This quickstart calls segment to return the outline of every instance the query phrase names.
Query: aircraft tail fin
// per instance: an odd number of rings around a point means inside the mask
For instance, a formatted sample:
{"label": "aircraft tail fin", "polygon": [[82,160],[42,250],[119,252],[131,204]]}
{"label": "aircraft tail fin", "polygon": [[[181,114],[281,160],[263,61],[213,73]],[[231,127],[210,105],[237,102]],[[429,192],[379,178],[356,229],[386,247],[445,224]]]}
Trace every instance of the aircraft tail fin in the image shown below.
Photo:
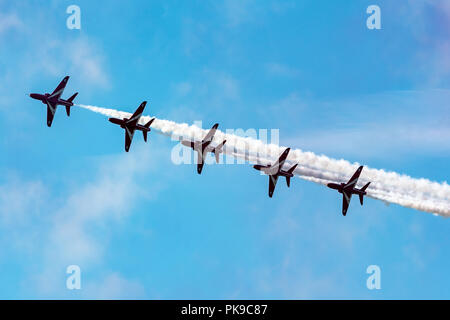
{"label": "aircraft tail fin", "polygon": [[[146,141],[147,143],[147,139],[148,133],[150,130],[150,129],[147,131],[145,130],[142,131],[145,143]],[[144,127],[149,128],[150,128],[151,125],[155,119],[156,118],[153,118],[145,124]]]}
{"label": "aircraft tail fin", "polygon": [[222,150],[224,145],[226,142],[226,140],[223,141],[223,142],[216,147],[213,151],[214,155],[215,155],[216,163],[219,163],[219,154],[224,151]]}
{"label": "aircraft tail fin", "polygon": [[77,92],[71,96],[68,100],[69,102],[73,102],[73,101],[78,94],[78,92]]}
{"label": "aircraft tail fin", "polygon": [[361,190],[364,191],[366,191],[367,187],[369,186],[371,182],[369,182],[364,186],[363,186]]}
{"label": "aircraft tail fin", "polygon": [[286,177],[286,182],[288,187],[290,187],[290,177]]}
{"label": "aircraft tail fin", "polygon": [[[77,92],[71,96],[67,101],[73,104],[73,101],[78,94],[78,92]],[[70,115],[70,107],[72,106],[66,106],[66,111],[68,118]]]}
{"label": "aircraft tail fin", "polygon": [[288,173],[292,174],[298,165],[299,164],[295,164],[295,165],[291,167],[288,171]]}
{"label": "aircraft tail fin", "polygon": [[155,119],[156,118],[152,118],[149,122],[146,122],[148,123],[144,125],[146,128],[150,128],[151,125]]}
{"label": "aircraft tail fin", "polygon": [[[367,188],[370,184],[370,182],[369,182],[361,188],[361,191],[365,192]],[[359,194],[360,202],[361,205],[363,205],[363,199],[364,195],[363,194]]]}

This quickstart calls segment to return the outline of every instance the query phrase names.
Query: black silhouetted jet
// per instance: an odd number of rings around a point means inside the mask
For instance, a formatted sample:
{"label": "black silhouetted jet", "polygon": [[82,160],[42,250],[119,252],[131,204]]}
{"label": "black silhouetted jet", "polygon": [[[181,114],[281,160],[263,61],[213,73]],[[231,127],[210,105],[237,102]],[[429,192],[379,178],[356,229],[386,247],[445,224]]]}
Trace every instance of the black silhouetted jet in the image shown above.
{"label": "black silhouetted jet", "polygon": [[343,201],[342,214],[345,216],[347,212],[352,195],[353,194],[358,194],[359,196],[361,205],[363,205],[363,196],[367,194],[366,191],[367,187],[370,185],[370,181],[360,189],[355,188],[360,175],[363,168],[361,165],[347,183],[336,184],[334,183],[328,183],[327,186],[333,189],[338,190],[338,192],[343,194]]}
{"label": "black silhouetted jet", "polygon": [[294,175],[293,173],[298,164],[296,164],[287,171],[283,171],[282,167],[290,151],[290,148],[287,148],[280,156],[278,160],[274,164],[268,165],[254,165],[253,167],[257,170],[262,171],[269,176],[269,197],[272,197],[279,176],[282,176],[286,178],[286,182],[288,187],[290,187],[290,180]]}
{"label": "black silhouetted jet", "polygon": [[121,119],[115,118],[109,118],[108,120],[113,123],[118,125],[125,130],[125,151],[128,152],[132,141],[135,130],[139,130],[143,132],[144,141],[147,142],[147,134],[151,131],[150,127],[155,118],[152,118],[149,122],[144,125],[138,124],[143,112],[147,102],[145,100],[137,109],[130,118],[125,118]]}
{"label": "black silhouetted jet", "polygon": [[47,105],[47,124],[50,128],[58,105],[62,105],[66,107],[67,116],[70,116],[70,107],[73,106],[73,99],[77,96],[78,92],[74,94],[67,100],[62,99],[60,98],[68,82],[69,76],[63,77],[63,79],[52,94],[47,93],[43,94],[30,93],[30,97],[37,100],[40,100],[42,103]]}
{"label": "black silhouetted jet", "polygon": [[215,147],[211,146],[211,143],[213,139],[219,124],[216,123],[209,131],[206,135],[202,141],[195,141],[197,142],[192,141],[182,140],[181,143],[185,146],[192,148],[195,151],[197,151],[198,158],[197,165],[197,170],[198,174],[201,174],[206,156],[208,152],[214,153],[215,155],[216,162],[219,163],[219,154],[223,152],[223,147],[227,140],[225,140],[221,143]]}

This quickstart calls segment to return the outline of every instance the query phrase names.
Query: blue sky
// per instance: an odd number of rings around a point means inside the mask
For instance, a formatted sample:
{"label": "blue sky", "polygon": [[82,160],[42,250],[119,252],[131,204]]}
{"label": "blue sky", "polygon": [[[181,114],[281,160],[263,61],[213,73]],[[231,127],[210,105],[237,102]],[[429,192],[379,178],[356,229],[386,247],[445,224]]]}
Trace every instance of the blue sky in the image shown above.
{"label": "blue sky", "polygon": [[[150,101],[145,112],[160,118],[189,123],[202,119],[205,128],[219,121],[221,128],[279,128],[281,144],[435,181],[449,180],[450,121],[450,7],[447,1],[287,1],[135,1],[125,5],[120,1],[49,1],[4,1],[0,2],[0,177],[0,298],[50,298],[251,299],[356,298],[360,299],[401,298],[449,298],[450,277],[449,221],[440,217],[368,199],[363,207],[353,200],[346,218],[340,215],[341,198],[332,190],[295,178],[289,190],[280,182],[272,199],[267,198],[267,180],[248,165],[210,165],[200,177],[191,165],[173,165],[170,155],[175,142],[153,132],[146,145],[137,134],[129,154],[123,152],[123,131],[106,121],[103,116],[76,108],[69,119],[60,107],[51,128],[46,128],[44,106],[26,96],[27,92],[50,92],[66,74],[71,76],[64,98],[79,90],[77,102],[132,112],[144,100]],[[82,272],[82,290],[66,290],[66,266],[78,264]],[[81,30],[66,29],[66,7],[76,3],[81,9]],[[381,268],[381,290],[366,289],[366,268],[373,263]],[[373,3],[381,7],[381,30],[368,30],[366,8]]]}

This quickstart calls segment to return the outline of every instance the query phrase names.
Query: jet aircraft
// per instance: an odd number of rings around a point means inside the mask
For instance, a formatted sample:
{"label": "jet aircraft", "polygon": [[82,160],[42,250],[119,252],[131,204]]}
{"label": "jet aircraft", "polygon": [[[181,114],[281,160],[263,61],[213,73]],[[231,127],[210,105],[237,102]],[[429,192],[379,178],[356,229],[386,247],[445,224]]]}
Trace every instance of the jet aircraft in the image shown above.
{"label": "jet aircraft", "polygon": [[269,197],[272,197],[279,176],[282,176],[286,178],[286,182],[288,187],[290,187],[290,180],[294,175],[293,173],[296,168],[298,164],[293,165],[290,169],[286,171],[282,169],[282,167],[290,151],[290,148],[287,148],[280,156],[278,160],[274,164],[262,165],[258,164],[253,166],[256,170],[262,171],[269,176]]}
{"label": "jet aircraft", "polygon": [[77,96],[78,92],[74,94],[67,100],[61,99],[61,96],[68,82],[69,76],[65,76],[57,87],[52,94],[47,93],[43,94],[31,93],[30,97],[37,100],[40,100],[42,103],[47,105],[47,126],[51,127],[54,116],[58,105],[62,105],[66,107],[67,116],[70,116],[70,107],[72,107],[74,98]]}
{"label": "jet aircraft", "polygon": [[153,118],[144,125],[138,123],[141,117],[147,102],[144,100],[130,118],[125,118],[121,119],[115,118],[109,118],[108,120],[113,123],[118,125],[125,130],[125,151],[128,152],[134,135],[135,130],[139,130],[142,131],[144,140],[146,143],[147,139],[147,134],[151,131],[150,127],[153,122],[156,118]]}
{"label": "jet aircraft", "polygon": [[185,146],[192,148],[195,151],[197,151],[198,158],[197,165],[197,170],[198,174],[201,174],[204,164],[205,159],[208,152],[214,153],[215,155],[216,162],[219,163],[219,154],[223,152],[223,147],[227,140],[225,140],[214,148],[211,144],[217,129],[219,125],[217,122],[209,131],[206,135],[202,141],[192,141],[182,140],[181,143]]}
{"label": "jet aircraft", "polygon": [[345,216],[347,212],[352,195],[355,194],[359,195],[361,206],[363,205],[363,196],[367,194],[366,191],[367,187],[370,185],[370,181],[360,189],[355,188],[356,185],[363,168],[363,166],[360,166],[353,175],[347,183],[342,183],[338,184],[334,183],[329,183],[326,185],[330,188],[334,189],[343,194],[343,201],[342,214]]}

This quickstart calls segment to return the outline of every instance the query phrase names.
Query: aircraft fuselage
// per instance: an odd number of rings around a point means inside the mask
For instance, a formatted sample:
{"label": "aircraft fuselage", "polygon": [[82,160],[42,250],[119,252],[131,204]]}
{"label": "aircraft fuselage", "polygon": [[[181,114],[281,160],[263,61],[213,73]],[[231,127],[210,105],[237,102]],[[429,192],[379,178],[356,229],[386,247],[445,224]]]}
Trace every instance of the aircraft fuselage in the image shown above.
{"label": "aircraft fuselage", "polygon": [[31,92],[30,97],[36,100],[40,100],[43,104],[47,104],[47,102],[49,102],[54,105],[58,105],[69,106],[69,107],[73,106],[73,103],[69,101],[55,97],[51,98],[49,93],[42,94],[32,93]]}
{"label": "aircraft fuselage", "polygon": [[130,119],[126,118],[121,119],[113,118],[109,118],[108,120],[112,123],[119,125],[121,128],[125,129],[126,127],[131,128],[145,132],[149,132],[152,130],[149,128],[139,124],[137,124],[133,126],[127,125],[127,123],[126,122]]}
{"label": "aircraft fuselage", "polygon": [[219,154],[223,152],[222,148],[226,142],[226,140],[214,147],[212,146],[212,142],[214,138],[215,133],[219,125],[218,123],[215,123],[203,139],[202,141],[195,141],[181,140],[181,144],[185,146],[189,147],[196,151],[198,156],[197,165],[197,173],[201,174],[203,167],[205,158],[208,152],[214,153],[216,161],[216,163],[219,163]]}
{"label": "aircraft fuselage", "polygon": [[213,141],[208,141],[201,143],[201,150],[202,154],[204,154],[208,147],[211,143]]}
{"label": "aircraft fuselage", "polygon": [[267,175],[275,175],[292,178],[293,176],[294,178],[294,174],[283,170],[280,170],[276,172],[274,172],[273,168],[271,166],[255,165],[254,164],[254,169],[261,171],[262,171]]}
{"label": "aircraft fuselage", "polygon": [[328,183],[327,185],[329,188],[337,190],[339,193],[343,193],[344,190],[353,194],[362,195],[366,195],[367,193],[367,192],[360,189],[355,188],[351,188],[345,189],[345,183],[338,184],[334,183]]}

